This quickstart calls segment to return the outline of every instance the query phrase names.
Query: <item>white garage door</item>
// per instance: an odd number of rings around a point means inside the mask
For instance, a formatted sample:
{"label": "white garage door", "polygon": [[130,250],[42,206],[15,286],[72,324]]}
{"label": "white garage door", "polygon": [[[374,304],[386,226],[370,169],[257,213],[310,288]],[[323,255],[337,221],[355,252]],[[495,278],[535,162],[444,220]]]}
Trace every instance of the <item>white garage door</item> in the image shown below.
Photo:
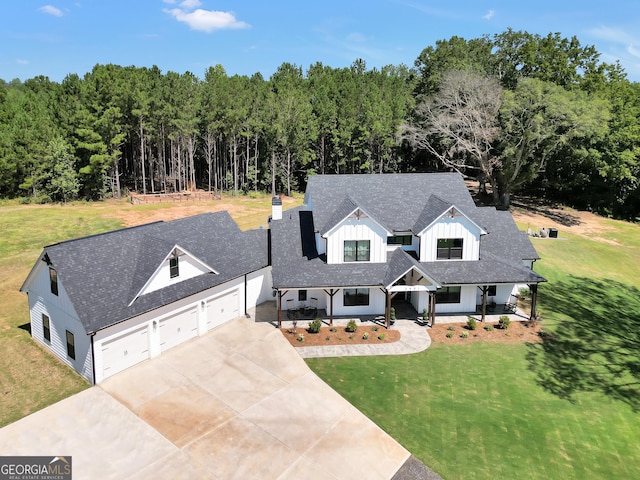
{"label": "white garage door", "polygon": [[145,360],[149,358],[149,347],[148,330],[146,326],[142,328],[126,334],[102,344],[103,370],[103,378],[110,376]]}
{"label": "white garage door", "polygon": [[197,336],[198,330],[196,308],[187,310],[176,315],[165,319],[160,322],[160,331],[161,351],[167,350],[177,345]]}
{"label": "white garage door", "polygon": [[236,290],[208,301],[206,310],[207,316],[207,329],[209,330],[235,318],[238,316],[238,290]]}

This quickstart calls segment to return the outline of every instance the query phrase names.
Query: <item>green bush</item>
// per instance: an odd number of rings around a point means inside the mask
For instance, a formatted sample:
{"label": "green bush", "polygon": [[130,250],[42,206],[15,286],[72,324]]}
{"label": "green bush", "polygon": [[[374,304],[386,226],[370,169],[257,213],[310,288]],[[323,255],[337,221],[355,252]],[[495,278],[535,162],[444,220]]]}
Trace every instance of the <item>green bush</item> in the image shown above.
{"label": "green bush", "polygon": [[467,331],[463,331],[461,335],[461,338],[467,338],[469,334]]}
{"label": "green bush", "polygon": [[378,339],[380,340],[384,340],[385,336],[385,333],[382,333],[378,335]]}
{"label": "green bush", "polygon": [[298,335],[297,340],[300,342],[304,342],[304,336],[302,333]]}
{"label": "green bush", "polygon": [[316,318],[316,319],[309,323],[308,330],[309,333],[319,333],[322,326],[322,322],[320,318]]}
{"label": "green bush", "polygon": [[377,325],[375,325],[372,327],[372,331],[377,332],[379,328]]}
{"label": "green bush", "polygon": [[476,330],[477,326],[477,322],[475,318],[471,317],[469,317],[467,322],[466,325],[469,330]]}
{"label": "green bush", "polygon": [[454,331],[455,329],[455,327],[453,326],[448,326],[447,329],[449,331]]}
{"label": "green bush", "polygon": [[346,330],[348,332],[354,332],[357,330],[357,326],[356,321],[352,319],[347,323]]}
{"label": "green bush", "polygon": [[448,338],[452,338],[453,336],[453,332],[450,331],[446,333],[446,337]]}
{"label": "green bush", "polygon": [[363,340],[368,340],[369,336],[369,333],[367,332],[365,332],[362,337]]}
{"label": "green bush", "polygon": [[487,324],[489,325],[485,325],[484,328],[486,331],[490,331],[494,330],[494,329],[493,325]]}
{"label": "green bush", "polygon": [[337,328],[336,327],[332,327],[328,330],[330,330],[330,332],[336,332],[337,330]]}
{"label": "green bush", "polygon": [[510,318],[506,315],[502,315],[499,319],[499,325],[501,329],[508,329],[511,322]]}

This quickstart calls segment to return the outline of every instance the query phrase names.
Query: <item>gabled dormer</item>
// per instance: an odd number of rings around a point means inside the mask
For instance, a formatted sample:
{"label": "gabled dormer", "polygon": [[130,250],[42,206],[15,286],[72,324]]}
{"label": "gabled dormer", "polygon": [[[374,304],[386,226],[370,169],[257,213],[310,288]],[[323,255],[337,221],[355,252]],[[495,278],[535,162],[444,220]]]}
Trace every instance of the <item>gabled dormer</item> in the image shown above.
{"label": "gabled dormer", "polygon": [[428,200],[424,209],[414,227],[414,231],[420,239],[420,249],[419,256],[421,262],[440,261],[458,261],[463,260],[468,261],[479,260],[480,242],[480,237],[487,233],[483,228],[456,206],[432,194]]}
{"label": "gabled dormer", "polygon": [[325,226],[320,231],[317,240],[318,251],[326,253],[327,263],[332,264],[359,262],[381,263],[386,261],[386,239],[393,234],[364,209],[359,206],[348,195],[339,206]]}
{"label": "gabled dormer", "polygon": [[177,283],[179,283],[204,274],[218,274],[218,272],[197,257],[178,245],[174,245],[169,251],[155,269],[152,275],[148,277],[144,285],[135,296],[129,305],[134,303],[137,298]]}

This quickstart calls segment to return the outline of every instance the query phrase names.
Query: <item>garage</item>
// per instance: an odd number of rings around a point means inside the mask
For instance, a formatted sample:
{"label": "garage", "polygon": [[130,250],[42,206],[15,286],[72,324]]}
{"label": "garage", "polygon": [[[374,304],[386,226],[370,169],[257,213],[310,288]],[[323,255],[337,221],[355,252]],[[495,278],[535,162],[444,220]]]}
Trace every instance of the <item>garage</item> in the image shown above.
{"label": "garage", "polygon": [[238,310],[238,290],[234,290],[219,297],[209,300],[206,305],[207,323],[207,329],[210,330],[237,317],[239,315]]}
{"label": "garage", "polygon": [[145,325],[144,327],[118,337],[102,344],[103,370],[103,377],[105,378],[128,368],[149,358],[149,342],[148,329]]}
{"label": "garage", "polygon": [[160,347],[163,352],[171,348],[197,336],[198,332],[198,327],[196,307],[189,309],[160,321]]}

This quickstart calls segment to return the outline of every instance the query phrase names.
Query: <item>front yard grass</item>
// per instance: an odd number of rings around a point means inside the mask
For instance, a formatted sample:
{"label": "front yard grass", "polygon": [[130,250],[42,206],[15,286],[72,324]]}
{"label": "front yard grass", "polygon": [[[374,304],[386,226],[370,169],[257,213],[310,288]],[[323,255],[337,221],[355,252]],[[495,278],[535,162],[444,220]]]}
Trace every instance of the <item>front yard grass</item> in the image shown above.
{"label": "front yard grass", "polygon": [[426,351],[416,355],[389,357],[357,357],[306,360],[314,371],[420,459],[446,479],[619,479],[640,478],[640,331],[637,320],[640,314],[640,226],[606,220],[611,229],[604,238],[591,239],[563,233],[564,240],[534,240],[542,259],[535,269],[551,281],[540,287],[539,305],[544,330],[553,335],[540,344],[500,344],[478,343],[459,345],[434,344]]}

